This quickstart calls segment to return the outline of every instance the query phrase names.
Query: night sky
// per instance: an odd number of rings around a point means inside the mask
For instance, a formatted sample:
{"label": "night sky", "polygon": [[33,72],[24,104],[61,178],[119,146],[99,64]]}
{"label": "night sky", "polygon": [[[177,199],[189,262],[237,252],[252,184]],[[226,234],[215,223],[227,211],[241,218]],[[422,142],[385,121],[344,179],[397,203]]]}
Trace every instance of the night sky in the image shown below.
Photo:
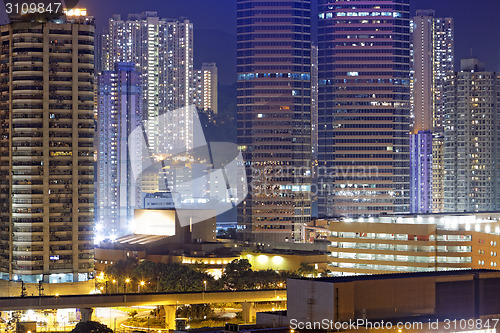
{"label": "night sky", "polygon": [[[99,32],[106,25],[109,17],[114,13],[118,13],[125,17],[129,13],[145,11],[157,11],[161,17],[177,18],[183,16],[194,22],[195,30],[195,66],[199,68],[202,62],[215,61],[219,67],[220,83],[229,85],[235,81],[236,74],[236,0],[80,0],[78,7],[86,7],[91,15],[96,17]],[[488,70],[500,71],[500,20],[498,16],[500,12],[500,0],[411,0],[413,13],[418,9],[435,9],[438,17],[452,16],[455,20],[456,37],[455,53],[458,65],[460,58],[470,57],[471,53],[486,63]]]}

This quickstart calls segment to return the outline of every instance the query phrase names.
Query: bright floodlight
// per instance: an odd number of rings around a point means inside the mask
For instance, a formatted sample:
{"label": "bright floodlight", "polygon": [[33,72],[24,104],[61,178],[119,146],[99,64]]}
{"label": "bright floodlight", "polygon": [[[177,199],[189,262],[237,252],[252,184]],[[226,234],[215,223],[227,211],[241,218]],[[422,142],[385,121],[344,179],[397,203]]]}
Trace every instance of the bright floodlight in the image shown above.
{"label": "bright floodlight", "polygon": [[171,236],[175,235],[175,210],[135,210],[134,223],[134,234],[141,234],[161,236]]}

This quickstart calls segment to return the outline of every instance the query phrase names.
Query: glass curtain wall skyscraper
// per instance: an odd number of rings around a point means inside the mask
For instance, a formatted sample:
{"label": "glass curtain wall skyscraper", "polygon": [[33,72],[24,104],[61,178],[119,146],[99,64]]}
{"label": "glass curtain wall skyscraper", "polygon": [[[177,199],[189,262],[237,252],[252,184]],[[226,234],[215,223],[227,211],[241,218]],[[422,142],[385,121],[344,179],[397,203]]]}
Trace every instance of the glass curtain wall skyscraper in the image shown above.
{"label": "glass curtain wall skyscraper", "polygon": [[268,2],[253,0],[237,0],[237,64],[238,80],[237,84],[238,98],[238,144],[246,163],[249,188],[249,195],[238,207],[238,223],[244,239],[257,242],[288,241],[298,241],[302,239],[304,224],[310,221],[311,211],[310,191],[311,173],[311,20],[310,0],[280,0]]}
{"label": "glass curtain wall skyscraper", "polygon": [[410,121],[410,41],[409,0],[369,1],[347,1],[319,0],[319,29],[318,46],[319,56],[318,139],[319,143],[318,170],[318,208],[320,216],[372,217],[384,213],[409,212],[410,194],[409,143]]}

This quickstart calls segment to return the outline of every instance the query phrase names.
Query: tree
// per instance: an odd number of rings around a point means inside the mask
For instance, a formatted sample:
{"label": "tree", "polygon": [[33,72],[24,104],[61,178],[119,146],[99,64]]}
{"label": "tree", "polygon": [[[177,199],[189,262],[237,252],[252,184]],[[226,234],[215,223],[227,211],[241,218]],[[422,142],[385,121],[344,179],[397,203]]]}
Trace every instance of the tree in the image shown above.
{"label": "tree", "polygon": [[176,312],[176,316],[186,318],[193,319],[205,319],[211,317],[214,313],[210,305],[211,304],[192,304],[194,305],[183,306],[179,307]]}
{"label": "tree", "polygon": [[137,266],[139,261],[135,258],[130,257],[124,260],[120,260],[116,262],[112,265],[108,267],[105,271],[106,275],[112,276],[117,278],[122,277],[130,277]]}
{"label": "tree", "polygon": [[132,310],[128,312],[128,316],[131,318],[133,318],[138,315],[138,311],[134,309],[135,310]]}
{"label": "tree", "polygon": [[72,333],[113,333],[113,332],[110,328],[105,325],[98,322],[92,321],[89,321],[85,322],[79,322],[71,332]]}
{"label": "tree", "polygon": [[300,276],[301,275],[296,272],[290,271],[281,271],[280,274],[280,276],[285,286],[286,286],[286,283],[287,279],[292,278],[299,278]]}
{"label": "tree", "polygon": [[301,263],[299,269],[298,268],[298,273],[303,276],[308,276],[306,277],[312,276],[312,277],[316,276],[318,272],[317,271],[312,265],[305,263]]}
{"label": "tree", "polygon": [[253,280],[256,281],[256,286],[260,289],[269,289],[280,288],[280,284],[283,285],[283,280],[279,273],[271,269],[266,270],[256,271],[253,272]]}
{"label": "tree", "polygon": [[135,260],[119,261],[109,267],[106,272],[108,278],[115,279],[119,281],[125,281],[125,278],[129,278],[137,282],[144,281],[147,283],[140,289],[144,292],[152,291],[161,292],[203,291],[205,287],[205,280],[207,285],[207,290],[211,290],[220,289],[212,276],[200,269],[187,265],[176,263],[171,264],[157,263],[151,261],[145,260],[140,263]]}
{"label": "tree", "polygon": [[252,289],[255,284],[253,277],[253,273],[250,262],[246,259],[235,259],[225,267],[224,272],[221,278],[224,282],[225,288],[232,290]]}
{"label": "tree", "polygon": [[221,229],[217,231],[217,238],[224,239],[236,239],[237,237],[237,235],[236,228],[229,228],[227,229]]}
{"label": "tree", "polygon": [[160,269],[161,273],[159,280],[160,286],[160,290],[168,292],[198,291],[203,291],[205,286],[204,281],[207,281],[207,290],[211,290],[215,279],[207,273],[195,269],[186,265],[179,264],[175,263],[176,264],[162,264]]}

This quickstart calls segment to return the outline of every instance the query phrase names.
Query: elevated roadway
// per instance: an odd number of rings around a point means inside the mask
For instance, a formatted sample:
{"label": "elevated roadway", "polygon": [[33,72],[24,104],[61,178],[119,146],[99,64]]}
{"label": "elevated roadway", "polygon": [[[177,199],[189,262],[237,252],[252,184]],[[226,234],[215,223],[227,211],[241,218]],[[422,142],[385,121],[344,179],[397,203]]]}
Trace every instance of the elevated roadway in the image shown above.
{"label": "elevated roadway", "polygon": [[153,293],[90,294],[83,295],[39,296],[15,297],[4,297],[0,298],[0,311],[22,310],[76,308],[80,308],[82,315],[82,320],[86,321],[90,320],[93,308],[102,307],[152,306],[164,306],[166,315],[166,322],[167,328],[173,328],[175,324],[175,311],[179,305],[198,304],[225,303],[241,303],[243,310],[243,319],[250,321],[255,312],[254,305],[255,302],[282,302],[287,300],[287,291],[283,289],[276,290],[221,291],[197,292]]}

